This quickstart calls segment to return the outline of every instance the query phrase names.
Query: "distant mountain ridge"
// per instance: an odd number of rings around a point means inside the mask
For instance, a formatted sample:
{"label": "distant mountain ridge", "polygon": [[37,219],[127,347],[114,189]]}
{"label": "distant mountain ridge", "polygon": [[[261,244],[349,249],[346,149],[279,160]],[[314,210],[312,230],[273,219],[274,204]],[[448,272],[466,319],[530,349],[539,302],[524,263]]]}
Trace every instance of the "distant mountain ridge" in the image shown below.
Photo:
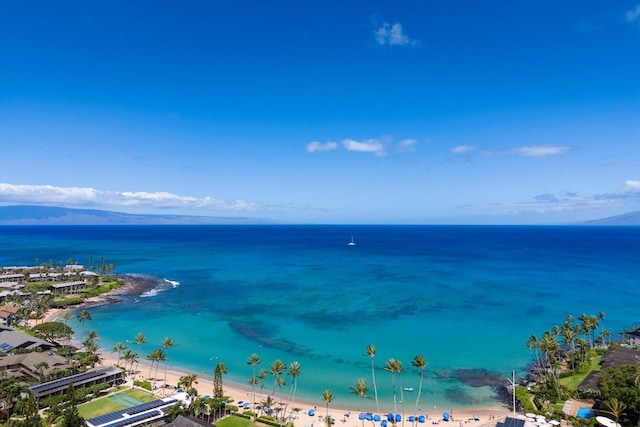
{"label": "distant mountain ridge", "polygon": [[583,222],[583,224],[590,225],[603,225],[636,226],[640,226],[640,211],[632,211],[624,214],[608,217],[600,219],[591,220]]}
{"label": "distant mountain ridge", "polygon": [[0,206],[0,225],[157,225],[164,224],[168,225],[209,224],[246,224],[269,223],[261,219],[246,217],[219,217],[180,215],[133,214],[102,210],[65,208],[65,207],[24,205],[15,205],[13,206]]}
{"label": "distant mountain ridge", "polygon": [[[162,225],[231,224],[263,224],[278,223],[274,221],[248,217],[221,217],[186,215],[136,214],[131,214],[113,211],[69,208],[53,206],[19,205],[12,206],[0,206],[0,225]],[[640,211],[634,211],[619,215],[576,223],[572,225],[640,226]]]}

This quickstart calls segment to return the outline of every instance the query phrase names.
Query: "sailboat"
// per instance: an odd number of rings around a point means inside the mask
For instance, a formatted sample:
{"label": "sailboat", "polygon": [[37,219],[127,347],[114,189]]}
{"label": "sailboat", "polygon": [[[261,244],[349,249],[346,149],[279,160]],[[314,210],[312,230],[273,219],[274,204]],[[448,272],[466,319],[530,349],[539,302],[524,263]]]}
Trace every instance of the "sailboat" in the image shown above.
{"label": "sailboat", "polygon": [[351,241],[347,244],[350,246],[354,246],[357,244],[354,241],[354,239],[352,235],[351,237]]}

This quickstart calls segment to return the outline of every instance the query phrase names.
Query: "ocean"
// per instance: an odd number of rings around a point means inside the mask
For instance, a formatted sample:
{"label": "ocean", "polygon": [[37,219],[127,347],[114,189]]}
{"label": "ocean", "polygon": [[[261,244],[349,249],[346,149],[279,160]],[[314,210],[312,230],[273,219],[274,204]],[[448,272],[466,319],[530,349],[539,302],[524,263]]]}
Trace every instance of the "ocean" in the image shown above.
{"label": "ocean", "polygon": [[[298,377],[297,397],[322,406],[321,392],[329,388],[336,397],[332,405],[360,406],[360,401],[350,390],[358,378],[365,378],[373,395],[369,357],[364,354],[368,344],[375,344],[376,380],[381,409],[393,410],[392,376],[382,368],[390,357],[401,361],[404,371],[394,379],[398,384],[397,398],[413,409],[421,375],[410,363],[420,353],[427,361],[420,410],[500,406],[495,389],[481,384],[486,377],[503,381],[514,371],[519,382],[533,358],[526,341],[563,322],[567,315],[606,313],[602,325],[618,340],[618,331],[640,321],[640,227],[490,226],[390,226],[277,225],[165,226],[0,226],[0,265],[30,265],[51,260],[65,264],[70,257],[87,266],[91,257],[115,264],[117,273],[151,276],[157,285],[140,297],[126,296],[119,303],[89,308],[93,320],[85,322],[85,332],[95,328],[100,337],[99,345],[108,350],[121,340],[144,359],[168,335],[178,345],[168,350],[169,368],[211,377],[215,364],[222,361],[229,370],[223,381],[246,385],[253,371],[247,360],[252,353],[258,354],[266,371],[274,360],[300,363],[303,374]],[[133,341],[139,331],[150,341],[139,349]],[[287,384],[275,393],[289,395],[292,378],[286,376]],[[273,378],[267,377],[262,393],[273,391]],[[368,398],[362,410],[375,410],[375,402]],[[347,245],[353,235],[356,245]],[[69,325],[79,330],[77,321]]]}

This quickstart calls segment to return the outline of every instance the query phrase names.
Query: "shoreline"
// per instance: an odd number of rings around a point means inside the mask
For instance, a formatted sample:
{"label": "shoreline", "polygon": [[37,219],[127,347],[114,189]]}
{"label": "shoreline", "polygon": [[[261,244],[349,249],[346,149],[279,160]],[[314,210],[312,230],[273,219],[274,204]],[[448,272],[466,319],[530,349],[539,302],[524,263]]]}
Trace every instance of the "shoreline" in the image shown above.
{"label": "shoreline", "polygon": [[[477,426],[492,425],[512,412],[504,405],[494,407],[462,408],[451,407],[439,409],[435,408],[431,411],[417,411],[405,408],[405,418],[411,415],[417,416],[424,415],[427,419],[426,423],[437,424],[441,422],[452,426],[458,423],[460,427],[467,423]],[[323,420],[327,413],[326,404],[319,395],[317,401],[306,398],[295,399],[293,407],[301,409],[298,413],[292,414],[295,427],[318,427],[326,424]],[[175,388],[181,376],[192,374],[196,374],[198,383],[194,385],[200,396],[212,395],[213,383],[213,377],[200,373],[192,372],[177,365],[172,365],[166,372],[166,383],[168,387],[163,388],[159,387],[152,392],[160,397],[169,396],[177,392]],[[364,420],[360,420],[358,416],[361,411],[356,405],[348,406],[343,404],[329,405],[328,415],[332,417],[338,426],[361,427]],[[71,309],[50,309],[45,315],[41,322],[54,322],[66,310],[75,310],[81,307],[89,307],[116,302],[114,297],[129,293],[122,291],[122,287],[115,292],[88,299],[82,304]],[[243,402],[251,402],[253,392],[250,386],[223,379],[223,386],[225,395],[233,399],[234,403]],[[289,407],[291,403],[288,395],[272,394],[265,390],[256,390],[256,403],[269,396]],[[117,356],[108,349],[100,347],[98,351],[102,366],[117,365]],[[127,381],[132,387],[132,379],[146,379],[145,372],[149,372],[150,366],[144,359],[138,363],[133,377],[128,376]],[[161,367],[158,371],[158,378],[153,381],[164,382],[164,371]],[[449,412],[451,416],[450,421],[442,421],[442,412]],[[369,410],[362,410],[366,414],[376,414],[377,412]],[[308,416],[309,409],[314,409],[315,416]],[[130,292],[136,285],[125,284]],[[380,416],[385,419],[387,412],[379,412]]]}

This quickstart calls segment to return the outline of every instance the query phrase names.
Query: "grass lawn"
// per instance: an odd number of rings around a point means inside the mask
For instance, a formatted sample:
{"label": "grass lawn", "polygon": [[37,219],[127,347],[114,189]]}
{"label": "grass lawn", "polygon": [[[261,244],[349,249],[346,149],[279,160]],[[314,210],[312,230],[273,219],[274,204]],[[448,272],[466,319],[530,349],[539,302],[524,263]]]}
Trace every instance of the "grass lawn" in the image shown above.
{"label": "grass lawn", "polygon": [[[592,356],[590,365],[582,369],[576,374],[575,379],[575,384],[578,385],[584,380],[591,371],[598,370],[600,369],[600,362],[602,358],[601,354],[596,356]],[[573,376],[560,379],[560,384],[566,387],[570,390],[575,390],[574,384],[574,380]]]}
{"label": "grass lawn", "polygon": [[[150,393],[137,389],[124,388],[120,387],[113,392],[106,396],[101,397],[78,406],[79,414],[86,419],[95,417],[124,409],[128,407],[135,406],[135,401],[143,403],[159,399]],[[127,404],[125,400],[130,403]]]}
{"label": "grass lawn", "polygon": [[258,422],[255,423],[248,419],[241,417],[231,415],[220,420],[215,422],[215,427],[253,427],[251,426],[258,427],[272,427],[265,424]]}

